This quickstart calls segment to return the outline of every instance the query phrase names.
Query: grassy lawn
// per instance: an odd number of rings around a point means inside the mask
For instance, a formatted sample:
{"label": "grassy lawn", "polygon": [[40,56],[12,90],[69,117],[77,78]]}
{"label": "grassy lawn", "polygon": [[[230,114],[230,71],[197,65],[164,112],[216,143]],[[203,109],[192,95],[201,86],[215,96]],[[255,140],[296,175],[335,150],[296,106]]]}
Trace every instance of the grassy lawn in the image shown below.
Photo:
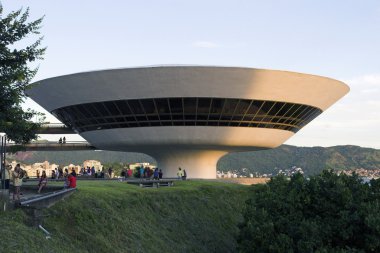
{"label": "grassy lawn", "polygon": [[[241,221],[241,210],[251,187],[234,184],[192,180],[176,182],[174,187],[152,188],[142,188],[122,182],[112,181],[77,181],[78,191],[69,198],[44,211],[45,218],[43,226],[52,234],[52,239],[46,240],[42,231],[28,225],[29,218],[22,210],[18,210],[2,214],[0,218],[0,225],[5,234],[9,235],[9,239],[0,244],[4,252],[172,252],[235,252],[236,242],[235,237],[238,232],[237,224]],[[52,181],[48,184],[57,184]]]}

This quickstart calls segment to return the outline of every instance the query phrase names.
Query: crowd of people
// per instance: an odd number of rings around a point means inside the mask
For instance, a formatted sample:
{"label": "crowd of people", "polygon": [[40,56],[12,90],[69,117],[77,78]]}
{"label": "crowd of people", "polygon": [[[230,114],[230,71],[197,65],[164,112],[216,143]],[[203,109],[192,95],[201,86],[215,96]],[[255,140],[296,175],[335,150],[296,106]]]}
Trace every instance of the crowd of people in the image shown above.
{"label": "crowd of people", "polygon": [[162,179],[163,175],[163,174],[162,170],[158,168],[152,169],[150,167],[146,167],[142,166],[141,167],[137,167],[133,173],[133,170],[129,168],[127,169],[123,169],[121,173],[121,176],[125,178],[132,177],[148,179],[152,179],[157,180]]}
{"label": "crowd of people", "polygon": [[[8,164],[3,164],[4,170],[0,173],[3,178],[4,176],[2,187],[1,185],[2,189],[9,190],[10,188],[11,179],[14,187],[12,200],[20,202],[20,195],[22,195],[21,190],[20,190],[23,183],[23,179],[25,179],[27,175],[25,170],[22,169],[20,164],[16,164],[15,168],[12,171],[12,165]],[[76,188],[76,173],[73,168],[70,174],[67,169],[64,170],[66,171],[62,173],[62,178],[64,178],[64,188]],[[48,182],[48,178],[45,170],[43,170],[41,176],[38,170],[37,176],[38,180],[37,193],[41,193],[42,189],[46,187]],[[57,168],[56,171],[54,169],[54,175],[57,175],[57,179],[59,176],[59,172]]]}
{"label": "crowd of people", "polygon": [[[55,168],[55,170],[52,170],[52,179],[59,179],[63,178],[64,179],[64,183],[63,187],[66,189],[69,188],[76,188],[76,180],[77,174],[74,168],[73,167],[71,171],[69,174],[69,170],[66,168],[64,171],[60,168]],[[39,175],[39,171],[37,171],[37,178],[39,179],[38,188],[38,193],[40,193],[43,188],[47,186],[48,178],[46,174],[46,173],[45,169],[40,177]]]}
{"label": "crowd of people", "polygon": [[107,176],[111,178],[112,176],[113,171],[112,168],[109,168],[107,173],[104,173],[104,172],[103,168],[102,170],[98,169],[97,172],[94,166],[90,167],[88,165],[85,169],[84,167],[81,168],[79,173],[84,176],[92,176],[96,178],[105,178],[105,174],[109,173],[108,174]]}
{"label": "crowd of people", "polygon": [[21,169],[21,168],[20,164],[17,164],[12,172],[12,166],[10,165],[2,165],[4,166],[4,170],[5,171],[0,174],[5,177],[4,178],[3,182],[2,189],[9,190],[10,186],[10,182],[12,179],[14,188],[13,195],[13,200],[17,200],[20,201],[20,188],[22,184],[22,180],[25,175],[25,171]]}
{"label": "crowd of people", "polygon": [[[158,180],[163,178],[163,173],[161,169],[157,168],[152,169],[148,167],[146,167],[140,166],[142,167],[137,167],[134,171],[130,168],[122,170],[121,175],[122,178],[129,178],[131,177],[149,179]],[[185,180],[187,179],[187,174],[186,170],[183,170],[179,167],[177,174],[178,179]]]}
{"label": "crowd of people", "polygon": [[[20,201],[20,188],[22,185],[23,179],[26,175],[26,173],[18,163],[12,171],[12,165],[9,164],[4,166],[5,170],[1,173],[4,177],[2,188],[5,189],[10,189],[10,181],[12,180],[14,187],[13,196],[13,200],[16,200]],[[124,168],[121,172],[121,177],[125,179],[135,177],[135,178],[159,180],[163,178],[163,173],[161,169],[157,168],[152,169],[148,167],[141,166],[134,169],[128,168]],[[51,171],[51,179],[55,180],[64,179],[64,188],[76,188],[76,182],[77,174],[74,168],[72,168],[70,174],[68,169],[56,168]],[[113,178],[114,170],[110,168],[104,172],[104,169],[96,171],[95,166],[91,167],[82,167],[79,172],[82,176],[92,176],[96,178],[105,178],[105,174],[109,178]],[[42,173],[37,169],[36,174],[38,180],[37,191],[39,193],[48,185],[48,178],[46,170],[42,170]],[[186,170],[179,168],[177,174],[178,179],[186,180],[187,176]]]}

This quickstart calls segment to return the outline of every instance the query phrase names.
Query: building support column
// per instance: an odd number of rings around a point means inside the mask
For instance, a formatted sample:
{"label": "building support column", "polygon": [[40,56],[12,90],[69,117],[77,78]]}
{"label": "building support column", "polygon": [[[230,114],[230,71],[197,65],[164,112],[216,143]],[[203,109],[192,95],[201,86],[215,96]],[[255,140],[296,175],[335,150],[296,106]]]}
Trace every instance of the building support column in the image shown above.
{"label": "building support column", "polygon": [[182,170],[186,170],[188,178],[192,178],[215,179],[216,177],[216,167],[218,160],[229,152],[223,151],[201,150],[168,150],[164,149],[166,150],[150,152],[149,154],[157,161],[159,169],[162,169],[164,178],[171,177],[177,177],[178,168],[180,167]]}

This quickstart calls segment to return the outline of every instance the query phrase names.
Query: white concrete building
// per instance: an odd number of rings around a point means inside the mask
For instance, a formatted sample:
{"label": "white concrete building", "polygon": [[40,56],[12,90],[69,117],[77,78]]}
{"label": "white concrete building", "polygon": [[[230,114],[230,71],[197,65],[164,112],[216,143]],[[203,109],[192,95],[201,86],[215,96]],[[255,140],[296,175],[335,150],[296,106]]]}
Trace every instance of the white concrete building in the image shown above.
{"label": "white concrete building", "polygon": [[155,158],[166,177],[175,177],[178,167],[185,169],[189,178],[215,178],[217,160],[229,152],[262,150],[279,146],[349,91],[348,86],[339,81],[323,77],[292,72],[232,67],[174,66],[166,67],[149,67],[118,69],[80,73],[52,78],[36,82],[27,92],[29,96],[68,126],[72,128],[98,149],[108,150],[140,152],[150,155]]}

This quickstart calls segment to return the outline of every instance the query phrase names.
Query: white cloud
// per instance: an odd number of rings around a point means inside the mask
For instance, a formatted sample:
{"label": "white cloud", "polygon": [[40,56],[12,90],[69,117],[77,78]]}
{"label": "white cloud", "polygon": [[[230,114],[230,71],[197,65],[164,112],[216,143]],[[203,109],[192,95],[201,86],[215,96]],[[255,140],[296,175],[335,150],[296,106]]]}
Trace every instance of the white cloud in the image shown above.
{"label": "white cloud", "polygon": [[380,89],[378,88],[372,88],[368,89],[364,89],[360,92],[365,93],[376,93],[380,91]]}
{"label": "white cloud", "polygon": [[380,99],[378,100],[370,100],[365,103],[368,104],[368,105],[378,107],[377,109],[380,109]]}
{"label": "white cloud", "polygon": [[192,44],[194,47],[205,48],[216,48],[220,47],[220,45],[216,43],[208,41],[197,41]]}
{"label": "white cloud", "polygon": [[361,85],[368,86],[376,86],[376,87],[380,86],[380,74],[368,74],[370,75],[365,75],[344,81],[350,85],[358,86],[356,85],[363,86]]}
{"label": "white cloud", "polygon": [[363,76],[363,81],[370,84],[374,84],[379,85],[380,83],[380,75],[376,75],[378,74],[374,75],[369,75]]}

